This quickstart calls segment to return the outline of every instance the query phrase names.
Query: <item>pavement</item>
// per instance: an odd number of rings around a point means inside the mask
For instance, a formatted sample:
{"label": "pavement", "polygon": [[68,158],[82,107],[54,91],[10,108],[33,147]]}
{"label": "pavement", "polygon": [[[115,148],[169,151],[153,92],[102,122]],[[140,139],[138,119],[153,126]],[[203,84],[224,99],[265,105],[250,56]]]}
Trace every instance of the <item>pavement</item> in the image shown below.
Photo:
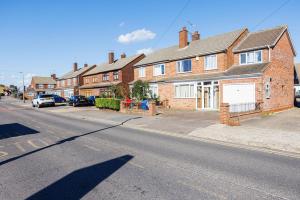
{"label": "pavement", "polygon": [[129,199],[170,199],[174,200],[193,199],[300,199],[300,159],[292,157],[233,147],[155,133],[128,128],[121,124],[113,125],[81,119],[77,119],[16,105],[0,101],[0,171],[1,175],[0,184],[0,199],[10,200],[27,199]]}

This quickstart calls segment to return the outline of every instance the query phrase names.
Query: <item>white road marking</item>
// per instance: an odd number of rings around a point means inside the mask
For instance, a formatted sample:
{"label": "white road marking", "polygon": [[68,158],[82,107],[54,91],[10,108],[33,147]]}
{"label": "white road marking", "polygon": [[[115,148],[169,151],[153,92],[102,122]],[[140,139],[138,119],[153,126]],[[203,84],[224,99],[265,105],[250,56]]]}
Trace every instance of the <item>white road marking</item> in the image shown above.
{"label": "white road marking", "polygon": [[92,150],[99,152],[101,150],[99,149],[98,148],[87,145],[83,145],[86,147]]}
{"label": "white road marking", "polygon": [[38,139],[40,142],[47,146],[50,144],[46,142],[45,139],[46,138],[42,139]]}
{"label": "white road marking", "polygon": [[7,152],[1,151],[0,152],[0,158],[3,157],[7,156],[9,154]]}
{"label": "white road marking", "polygon": [[27,151],[20,145],[20,142],[17,142],[13,144],[20,150],[20,151],[25,152]]}
{"label": "white road marking", "polygon": [[41,148],[41,147],[33,143],[33,140],[29,140],[27,141],[28,143],[29,144],[33,147],[36,148]]}

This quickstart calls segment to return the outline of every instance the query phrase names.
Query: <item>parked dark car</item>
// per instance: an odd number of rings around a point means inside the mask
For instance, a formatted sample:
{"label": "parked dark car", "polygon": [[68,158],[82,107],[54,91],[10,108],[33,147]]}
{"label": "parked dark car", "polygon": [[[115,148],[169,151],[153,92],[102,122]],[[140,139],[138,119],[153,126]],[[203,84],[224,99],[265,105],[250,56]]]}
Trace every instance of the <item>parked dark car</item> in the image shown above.
{"label": "parked dark car", "polygon": [[66,99],[58,95],[53,95],[53,96],[55,103],[65,103],[66,101]]}
{"label": "parked dark car", "polygon": [[75,107],[78,106],[85,106],[89,105],[88,99],[84,96],[78,95],[74,96],[71,96],[69,99],[69,105],[71,105]]}
{"label": "parked dark car", "polygon": [[86,99],[88,99],[89,105],[90,105],[94,106],[95,104],[96,97],[97,98],[99,98],[99,96],[90,96]]}
{"label": "parked dark car", "polygon": [[295,104],[295,106],[300,108],[300,94],[296,94],[295,97],[294,106]]}

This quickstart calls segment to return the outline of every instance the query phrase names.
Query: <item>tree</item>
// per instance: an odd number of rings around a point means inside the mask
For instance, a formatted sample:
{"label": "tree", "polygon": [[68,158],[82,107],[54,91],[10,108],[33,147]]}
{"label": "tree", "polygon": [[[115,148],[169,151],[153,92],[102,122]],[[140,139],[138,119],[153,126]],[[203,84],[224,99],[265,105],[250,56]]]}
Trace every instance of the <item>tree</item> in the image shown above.
{"label": "tree", "polygon": [[115,98],[122,99],[129,96],[129,92],[127,88],[123,85],[112,85],[110,88],[110,90],[112,94],[113,97]]}
{"label": "tree", "polygon": [[139,80],[135,82],[132,89],[132,97],[137,99],[139,100],[143,100],[148,98],[149,90],[149,83],[145,81]]}

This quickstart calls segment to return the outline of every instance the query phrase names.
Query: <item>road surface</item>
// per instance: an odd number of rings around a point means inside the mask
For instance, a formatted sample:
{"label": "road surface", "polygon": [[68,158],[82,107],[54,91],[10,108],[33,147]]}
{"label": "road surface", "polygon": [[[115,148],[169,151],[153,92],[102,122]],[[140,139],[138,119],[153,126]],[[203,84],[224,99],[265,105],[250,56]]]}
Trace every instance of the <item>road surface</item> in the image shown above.
{"label": "road surface", "polygon": [[300,199],[300,159],[262,152],[243,149],[153,133],[136,130],[124,127],[120,125],[115,126],[53,115],[37,109],[16,106],[6,102],[0,102],[0,199],[5,200],[28,199],[105,199],[166,199],[175,200],[192,199],[196,200],[203,199]]}

